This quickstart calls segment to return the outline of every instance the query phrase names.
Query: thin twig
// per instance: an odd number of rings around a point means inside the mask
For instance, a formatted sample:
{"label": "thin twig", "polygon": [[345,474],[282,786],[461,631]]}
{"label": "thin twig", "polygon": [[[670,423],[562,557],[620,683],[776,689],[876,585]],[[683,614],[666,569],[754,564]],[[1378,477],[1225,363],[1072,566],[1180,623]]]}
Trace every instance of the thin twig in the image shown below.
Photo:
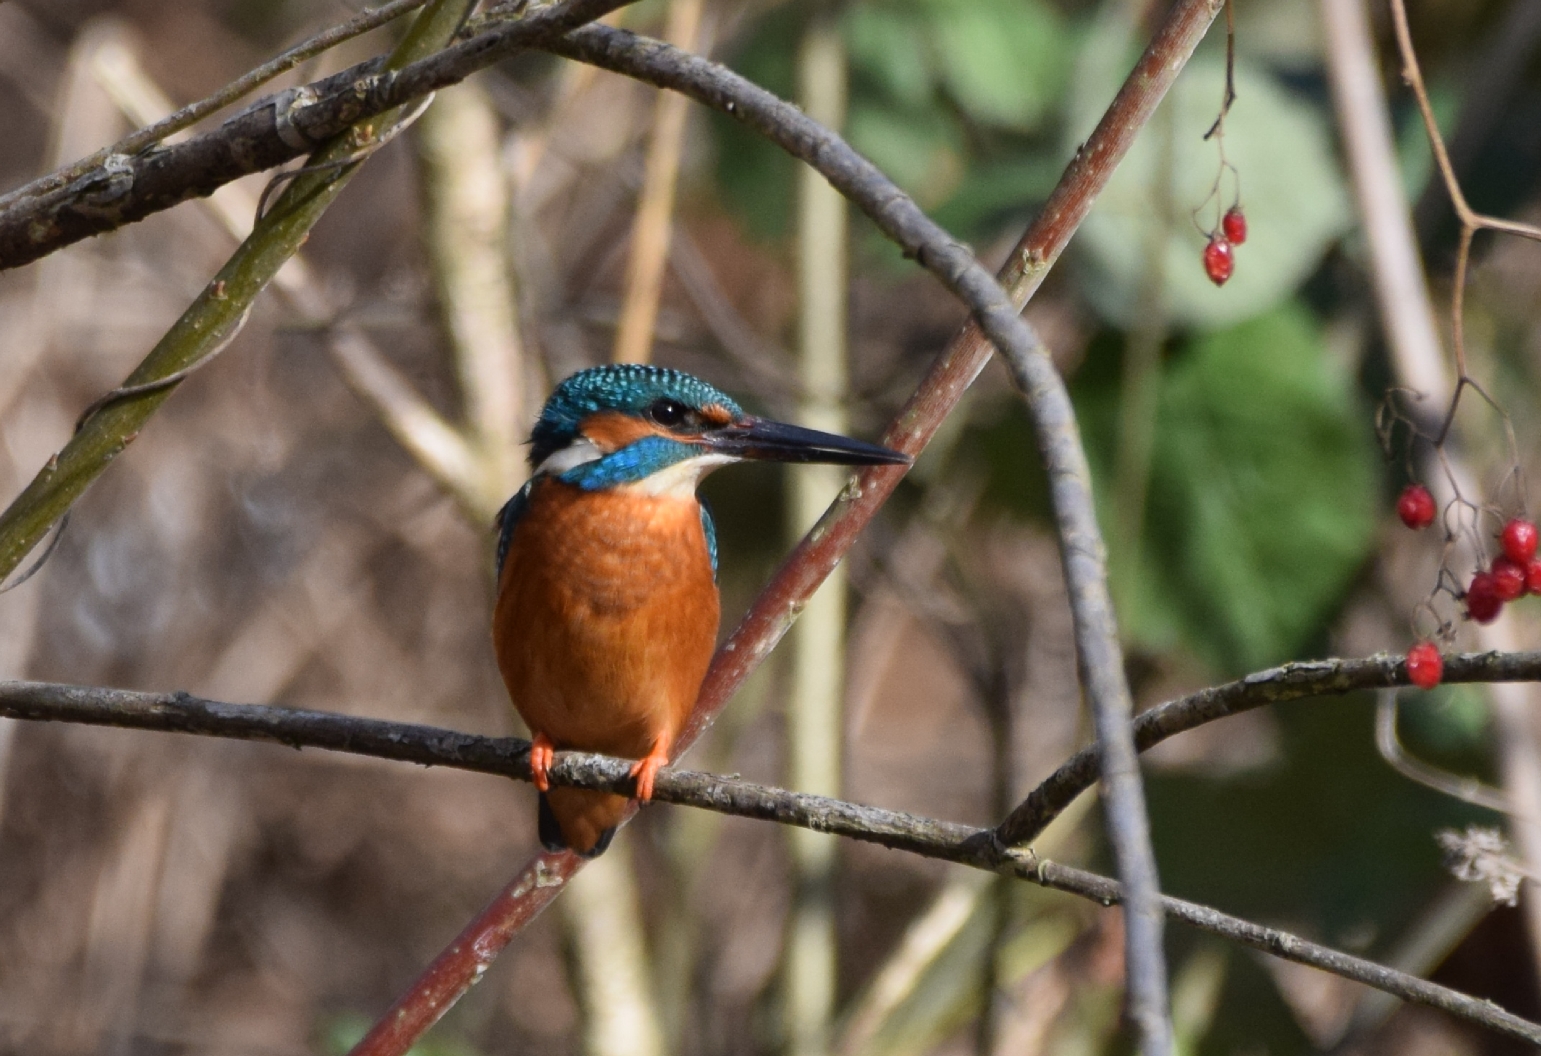
{"label": "thin twig", "polygon": [[[270,741],[295,748],[314,747],[423,765],[440,765],[529,781],[529,742],[520,739],[480,737],[436,728],[297,709],[222,703],[180,693],[160,694],[32,682],[0,681],[0,716]],[[654,788],[656,800],[825,832],[1018,878],[1109,905],[1123,903],[1123,887],[1109,878],[1039,858],[1029,849],[1004,848],[989,830],[698,772],[665,769]],[[1159,909],[1179,921],[1270,954],[1353,979],[1408,1001],[1435,1007],[1505,1035],[1541,1044],[1541,1027],[1491,1004],[1371,962],[1183,900],[1162,896]],[[482,916],[488,926],[516,929],[530,918],[531,891],[558,888],[574,872],[575,855],[541,855],[523,887],[504,893]],[[623,793],[631,791],[630,761],[591,754],[559,752],[550,776],[556,784]],[[1451,657],[1460,678],[1541,677],[1541,653]],[[1368,665],[1405,683],[1405,673],[1386,660],[1319,663],[1314,680],[1324,692],[1347,692],[1348,675]],[[1242,686],[1271,684],[1286,668],[1243,679]],[[495,952],[485,947],[467,951],[486,968]],[[1294,689],[1308,680],[1295,674]]]}
{"label": "thin twig", "polygon": [[1236,100],[1235,81],[1235,27],[1234,0],[1227,0],[1225,9],[1226,13],[1226,43],[1225,84],[1221,106],[1214,122],[1201,138],[1206,141],[1218,134],[1223,139],[1224,122]]}
{"label": "thin twig", "polygon": [[1404,0],[1391,0],[1392,21],[1403,66],[1403,77],[1412,91],[1421,115],[1437,167],[1461,226],[1451,305],[1452,335],[1458,378],[1464,380],[1468,375],[1463,321],[1464,299],[1472,240],[1477,230],[1486,229],[1541,241],[1541,228],[1530,225],[1477,213],[1468,203],[1459,182],[1437,123],[1412,42]]}
{"label": "thin twig", "polygon": [[[1468,59],[1461,78],[1460,107],[1447,148],[1452,168],[1458,175],[1469,169],[1499,123],[1512,111],[1508,105],[1522,85],[1541,36],[1541,3],[1512,3],[1490,20],[1481,41]],[[1444,182],[1428,181],[1414,209],[1416,227],[1424,240],[1431,238],[1444,217],[1440,194]]]}

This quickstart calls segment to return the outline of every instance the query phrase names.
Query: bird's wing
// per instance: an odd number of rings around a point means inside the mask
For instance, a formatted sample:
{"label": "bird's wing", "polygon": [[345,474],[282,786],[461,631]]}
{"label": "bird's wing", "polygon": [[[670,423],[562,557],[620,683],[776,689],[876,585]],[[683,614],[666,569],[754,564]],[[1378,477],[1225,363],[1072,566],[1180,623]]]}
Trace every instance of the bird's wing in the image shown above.
{"label": "bird's wing", "polygon": [[508,501],[500,510],[495,519],[495,527],[498,533],[496,552],[496,576],[501,581],[501,573],[516,526],[526,511],[531,490],[537,478],[530,478]]}
{"label": "bird's wing", "polygon": [[714,579],[716,579],[718,568],[718,544],[715,523],[709,508],[705,501],[698,498],[701,522]]}

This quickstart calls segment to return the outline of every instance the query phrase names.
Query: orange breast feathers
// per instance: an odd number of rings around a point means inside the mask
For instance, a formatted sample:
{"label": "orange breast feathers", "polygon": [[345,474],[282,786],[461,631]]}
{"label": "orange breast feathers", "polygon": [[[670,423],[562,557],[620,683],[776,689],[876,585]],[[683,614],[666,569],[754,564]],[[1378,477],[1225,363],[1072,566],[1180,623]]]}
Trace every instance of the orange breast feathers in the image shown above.
{"label": "orange breast feathers", "polygon": [[[697,501],[676,495],[649,495],[628,487],[590,493],[552,479],[537,482],[512,537],[502,571],[492,629],[497,658],[514,705],[533,733],[546,735],[557,749],[587,750],[636,759],[672,746],[693,705],[715,648],[720,604]],[[582,851],[621,816],[625,798],[567,789],[551,789],[551,803],[571,846]]]}

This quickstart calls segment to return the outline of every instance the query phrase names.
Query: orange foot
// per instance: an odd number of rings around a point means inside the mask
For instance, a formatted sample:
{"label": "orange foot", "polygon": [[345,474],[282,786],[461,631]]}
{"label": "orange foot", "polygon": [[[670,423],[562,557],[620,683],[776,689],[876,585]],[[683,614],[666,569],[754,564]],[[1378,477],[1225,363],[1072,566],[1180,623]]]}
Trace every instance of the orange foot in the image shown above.
{"label": "orange foot", "polygon": [[554,744],[545,734],[537,732],[533,737],[530,752],[530,768],[534,785],[541,793],[550,789],[549,770],[554,763]]}
{"label": "orange foot", "polygon": [[647,756],[633,764],[630,770],[630,776],[636,778],[636,798],[644,803],[651,800],[658,771],[669,764],[669,747],[661,741],[655,744]]}

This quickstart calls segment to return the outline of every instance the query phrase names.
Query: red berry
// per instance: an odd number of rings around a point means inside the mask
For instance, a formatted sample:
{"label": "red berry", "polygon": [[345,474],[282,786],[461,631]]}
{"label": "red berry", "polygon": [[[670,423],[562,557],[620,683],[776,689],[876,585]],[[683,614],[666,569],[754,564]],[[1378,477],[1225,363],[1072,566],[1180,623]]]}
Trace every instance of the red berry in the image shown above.
{"label": "red berry", "polygon": [[1225,236],[1232,244],[1238,246],[1244,243],[1247,237],[1247,223],[1244,213],[1239,205],[1233,205],[1224,215],[1222,219],[1222,229]]}
{"label": "red berry", "polygon": [[1504,526],[1501,533],[1501,542],[1505,555],[1516,564],[1525,565],[1537,554],[1538,534],[1537,528],[1531,521],[1520,519],[1511,519]]}
{"label": "red berry", "polygon": [[1441,654],[1433,643],[1425,641],[1416,644],[1409,649],[1406,655],[1406,665],[1408,676],[1412,683],[1425,690],[1432,689],[1441,682],[1443,671],[1443,663]]}
{"label": "red berry", "polygon": [[1533,594],[1541,594],[1541,558],[1533,558],[1526,564],[1526,583],[1528,591]]}
{"label": "red berry", "polygon": [[1234,254],[1232,245],[1223,235],[1212,235],[1203,253],[1203,263],[1206,273],[1212,282],[1218,286],[1223,285],[1232,275],[1234,267]]}
{"label": "red berry", "polygon": [[1407,527],[1414,530],[1420,530],[1432,524],[1436,516],[1437,508],[1432,496],[1426,488],[1420,484],[1410,484],[1405,487],[1398,500],[1397,507],[1398,516]]}
{"label": "red berry", "polygon": [[1499,595],[1492,574],[1488,572],[1479,572],[1474,575],[1465,597],[1469,617],[1477,622],[1485,624],[1493,622],[1501,612],[1503,601]]}
{"label": "red berry", "polygon": [[1524,595],[1527,582],[1527,567],[1515,562],[1506,557],[1499,557],[1494,562],[1490,572],[1493,582],[1495,592],[1501,601],[1506,602],[1516,600]]}

